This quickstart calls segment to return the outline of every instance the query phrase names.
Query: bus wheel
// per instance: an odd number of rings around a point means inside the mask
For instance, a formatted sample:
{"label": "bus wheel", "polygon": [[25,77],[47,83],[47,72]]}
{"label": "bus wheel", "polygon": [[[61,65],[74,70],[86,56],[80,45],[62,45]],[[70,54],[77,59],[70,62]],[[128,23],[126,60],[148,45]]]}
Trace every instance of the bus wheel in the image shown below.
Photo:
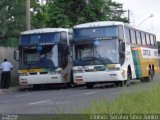
{"label": "bus wheel", "polygon": [[132,79],[132,75],[131,66],[129,64],[127,71],[127,76],[126,85],[129,86],[130,84],[130,80]]}
{"label": "bus wheel", "polygon": [[121,87],[122,85],[122,81],[119,81],[115,82],[116,87]]}
{"label": "bus wheel", "polygon": [[150,76],[146,77],[144,77],[139,80],[143,83],[150,81]]}
{"label": "bus wheel", "polygon": [[121,87],[128,86],[130,84],[128,82],[130,81],[126,80],[124,81],[120,81],[120,85]]}
{"label": "bus wheel", "polygon": [[33,85],[33,89],[35,90],[39,90],[41,87],[41,85]]}
{"label": "bus wheel", "polygon": [[89,89],[93,89],[94,85],[93,83],[86,83],[87,88]]}
{"label": "bus wheel", "polygon": [[125,82],[126,86],[132,85],[131,84],[131,80],[130,82],[131,78],[131,75],[128,75],[126,82],[125,80],[126,84]]}
{"label": "bus wheel", "polygon": [[116,83],[115,81],[115,86],[118,87],[120,87],[120,82],[118,80]]}
{"label": "bus wheel", "polygon": [[151,75],[149,75],[149,76],[144,78],[144,79],[146,82],[150,82],[151,80]]}
{"label": "bus wheel", "polygon": [[115,82],[116,87],[120,87],[127,86],[127,80],[123,81],[119,81]]}
{"label": "bus wheel", "polygon": [[140,78],[140,80],[143,84],[145,81],[145,79],[144,78]]}

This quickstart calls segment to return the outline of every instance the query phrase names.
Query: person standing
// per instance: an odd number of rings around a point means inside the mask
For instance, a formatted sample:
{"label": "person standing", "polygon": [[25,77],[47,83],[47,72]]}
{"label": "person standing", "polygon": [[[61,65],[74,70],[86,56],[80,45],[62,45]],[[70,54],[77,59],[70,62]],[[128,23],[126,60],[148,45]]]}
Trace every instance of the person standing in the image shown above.
{"label": "person standing", "polygon": [[12,68],[13,70],[13,65],[9,62],[8,62],[6,58],[5,58],[3,63],[0,65],[0,69],[2,70],[1,77],[1,89],[9,89],[10,85],[11,73]]}

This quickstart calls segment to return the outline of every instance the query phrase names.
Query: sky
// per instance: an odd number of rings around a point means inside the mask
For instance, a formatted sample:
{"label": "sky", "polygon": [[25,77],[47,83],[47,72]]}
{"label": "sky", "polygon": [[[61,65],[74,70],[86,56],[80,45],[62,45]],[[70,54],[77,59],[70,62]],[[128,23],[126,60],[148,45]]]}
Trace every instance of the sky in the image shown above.
{"label": "sky", "polygon": [[[129,8],[130,12],[130,20],[132,25],[136,26],[141,29],[152,33],[156,34],[157,38],[157,41],[160,41],[160,0],[112,0],[123,4],[123,8],[124,10],[128,10]],[[149,17],[152,13],[153,15],[153,17]],[[127,14],[126,15],[127,17]]]}

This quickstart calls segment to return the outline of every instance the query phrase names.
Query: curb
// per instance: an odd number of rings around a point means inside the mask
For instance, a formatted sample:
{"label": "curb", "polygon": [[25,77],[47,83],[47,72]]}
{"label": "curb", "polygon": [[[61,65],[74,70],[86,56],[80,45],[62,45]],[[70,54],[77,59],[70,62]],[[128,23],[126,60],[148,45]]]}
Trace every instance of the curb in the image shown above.
{"label": "curb", "polygon": [[0,95],[3,94],[7,94],[18,91],[22,89],[25,89],[27,87],[23,86],[14,86],[16,87],[11,87],[8,89],[1,89],[0,87]]}
{"label": "curb", "polygon": [[18,87],[11,87],[8,89],[1,89],[0,87],[0,96],[2,94],[6,94],[16,91],[18,91]]}

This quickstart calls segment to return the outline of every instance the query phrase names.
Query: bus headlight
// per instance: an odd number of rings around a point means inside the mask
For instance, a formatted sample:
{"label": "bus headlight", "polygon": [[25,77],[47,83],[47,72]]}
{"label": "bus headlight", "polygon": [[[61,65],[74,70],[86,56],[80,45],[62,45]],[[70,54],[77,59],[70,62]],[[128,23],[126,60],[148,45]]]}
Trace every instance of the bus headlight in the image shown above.
{"label": "bus headlight", "polygon": [[120,69],[120,67],[117,67],[113,68],[108,68],[108,71],[119,71]]}
{"label": "bus headlight", "polygon": [[61,74],[61,71],[51,71],[49,72],[47,73],[49,74]]}
{"label": "bus headlight", "polygon": [[19,73],[19,76],[28,76],[28,74],[26,73]]}
{"label": "bus headlight", "polygon": [[83,73],[83,70],[73,70],[73,73]]}

